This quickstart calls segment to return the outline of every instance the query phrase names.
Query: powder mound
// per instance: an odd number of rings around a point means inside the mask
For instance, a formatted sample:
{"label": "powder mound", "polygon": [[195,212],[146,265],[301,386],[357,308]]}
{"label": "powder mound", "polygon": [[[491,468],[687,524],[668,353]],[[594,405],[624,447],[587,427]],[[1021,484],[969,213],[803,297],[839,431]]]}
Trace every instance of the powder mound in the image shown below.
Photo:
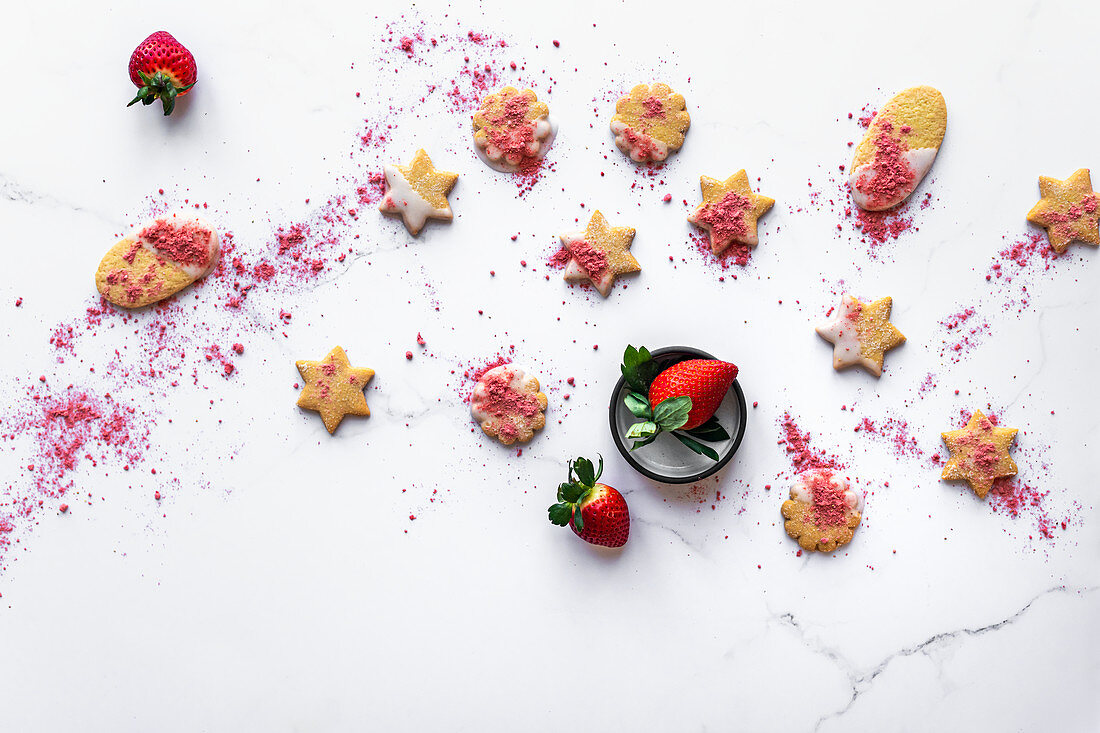
{"label": "powder mound", "polygon": [[[191,221],[180,224],[174,224],[164,220],[159,220],[140,231],[139,236],[168,258],[180,264],[204,269],[210,265],[210,251],[207,243],[212,235],[211,231]],[[137,250],[132,250],[127,256],[131,258],[130,262]]]}

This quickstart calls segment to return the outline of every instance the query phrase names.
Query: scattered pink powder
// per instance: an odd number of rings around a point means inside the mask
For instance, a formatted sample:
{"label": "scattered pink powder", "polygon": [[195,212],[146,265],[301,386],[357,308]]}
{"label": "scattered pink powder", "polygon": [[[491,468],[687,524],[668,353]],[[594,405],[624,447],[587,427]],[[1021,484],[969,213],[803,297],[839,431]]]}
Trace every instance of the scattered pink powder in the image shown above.
{"label": "scattered pink powder", "polygon": [[866,196],[871,205],[878,206],[908,195],[914,187],[916,174],[910,167],[904,156],[909,147],[903,141],[891,135],[894,125],[888,120],[883,120],[879,127],[880,132],[875,136],[875,153],[869,168],[858,176],[855,183],[855,189]]}
{"label": "scattered pink powder", "polygon": [[193,220],[177,224],[169,219],[160,219],[142,230],[139,235],[168,258],[182,265],[205,269],[210,263],[210,252],[207,244],[211,235],[210,230],[200,227]]}
{"label": "scattered pink powder", "polygon": [[779,424],[783,435],[776,443],[786,446],[786,451],[796,474],[812,469],[836,469],[842,467],[837,459],[809,446],[811,435],[801,431],[789,412],[784,412]]}

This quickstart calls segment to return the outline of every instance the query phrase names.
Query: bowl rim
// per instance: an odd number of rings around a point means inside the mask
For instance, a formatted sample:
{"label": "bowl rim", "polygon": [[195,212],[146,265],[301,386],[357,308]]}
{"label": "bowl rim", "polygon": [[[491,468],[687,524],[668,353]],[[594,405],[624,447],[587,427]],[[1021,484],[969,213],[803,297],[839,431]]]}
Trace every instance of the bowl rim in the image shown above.
{"label": "bowl rim", "polygon": [[[728,452],[711,466],[697,473],[681,477],[672,477],[654,472],[640,464],[634,457],[625,443],[624,437],[619,435],[616,423],[616,414],[618,407],[618,398],[626,383],[625,376],[620,376],[613,389],[609,406],[609,426],[615,445],[626,462],[637,471],[651,480],[668,484],[683,484],[696,482],[712,476],[725,467],[737,452],[743,439],[747,421],[747,408],[745,398],[737,379],[733,381],[730,387],[736,399],[739,416],[739,425]],[[683,361],[694,358],[709,359],[717,358],[703,350],[686,346],[668,346],[650,351],[652,357],[666,356],[671,354],[684,356]]]}

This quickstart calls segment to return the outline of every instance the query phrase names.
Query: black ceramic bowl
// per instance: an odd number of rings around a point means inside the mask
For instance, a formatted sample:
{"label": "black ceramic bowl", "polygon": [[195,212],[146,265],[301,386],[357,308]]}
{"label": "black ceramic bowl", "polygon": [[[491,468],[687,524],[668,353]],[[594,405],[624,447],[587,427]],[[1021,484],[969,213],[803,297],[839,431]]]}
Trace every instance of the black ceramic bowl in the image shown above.
{"label": "black ceramic bowl", "polygon": [[[694,453],[671,435],[662,434],[652,443],[633,451],[629,449],[633,441],[624,437],[630,426],[638,420],[625,405],[624,396],[631,391],[621,376],[613,391],[609,407],[610,429],[617,448],[627,462],[638,472],[655,481],[677,484],[696,482],[717,473],[731,460],[743,438],[747,416],[745,398],[737,380],[733,382],[715,415],[731,437],[724,441],[706,444],[718,453],[719,461]],[[659,372],[679,362],[691,359],[715,359],[712,355],[700,350],[688,347],[666,347],[650,352]]]}

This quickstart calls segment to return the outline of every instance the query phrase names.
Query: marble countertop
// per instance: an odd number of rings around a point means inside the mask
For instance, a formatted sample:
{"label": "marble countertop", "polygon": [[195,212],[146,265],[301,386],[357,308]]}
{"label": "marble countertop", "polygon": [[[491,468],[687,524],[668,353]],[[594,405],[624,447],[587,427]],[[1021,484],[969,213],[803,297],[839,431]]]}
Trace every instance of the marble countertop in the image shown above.
{"label": "marble countertop", "polygon": [[[965,4],[716,4],[677,16],[662,3],[562,3],[536,19],[527,5],[217,4],[200,0],[157,17],[141,4],[20,4],[0,26],[0,87],[10,106],[0,125],[0,216],[7,234],[0,288],[0,535],[0,728],[9,731],[475,730],[830,731],[874,730],[1089,731],[1098,729],[1100,536],[1095,478],[1100,252],[1080,244],[1052,260],[1033,244],[1025,215],[1038,198],[1037,177],[1099,167],[1093,76],[1098,8],[1067,2]],[[737,363],[750,408],[743,446],[718,477],[680,488],[647,481],[620,459],[607,429],[607,404],[625,345],[692,345]],[[946,140],[932,170],[885,242],[856,227],[841,185],[863,115],[914,83],[939,87],[950,110]],[[162,307],[128,317],[99,307],[91,276],[115,239],[152,214],[196,207],[230,237],[226,270]],[[865,492],[864,520],[852,543],[831,556],[798,554],[778,512],[794,474],[785,423]],[[538,179],[519,184],[476,159],[468,119],[481,95],[506,84],[531,85],[549,105],[559,131]],[[699,199],[699,175],[724,178],[742,168],[777,205],[762,219],[760,244],[747,264],[723,266],[698,249],[686,215]],[[468,416],[468,373],[503,355],[540,377],[550,401],[546,429],[520,451],[485,439]],[[545,519],[568,458],[599,453],[631,508],[631,540],[620,553],[592,548]],[[638,169],[615,148],[607,126],[617,97],[636,83],[660,80],[686,95],[692,123],[684,148],[659,170]],[[980,501],[965,486],[940,482],[941,435],[978,407],[1017,429],[1018,494]],[[909,340],[887,355],[883,377],[831,369],[831,347],[812,330],[845,291],[894,298],[893,321]],[[608,297],[566,285],[548,264],[560,233],[578,229],[597,208],[615,225],[634,227],[641,274],[623,278]],[[377,172],[422,148],[460,179],[451,197],[455,221],[430,223],[417,239],[377,211]],[[196,53],[200,80],[172,117],[125,105],[133,91],[124,66],[135,44],[162,24]],[[336,344],[377,374],[366,393],[372,417],[348,419],[331,438],[316,414],[298,410],[295,359],[319,359]],[[102,419],[69,427],[42,411],[74,395],[95,404]],[[126,423],[126,440],[103,427],[110,413]]]}

